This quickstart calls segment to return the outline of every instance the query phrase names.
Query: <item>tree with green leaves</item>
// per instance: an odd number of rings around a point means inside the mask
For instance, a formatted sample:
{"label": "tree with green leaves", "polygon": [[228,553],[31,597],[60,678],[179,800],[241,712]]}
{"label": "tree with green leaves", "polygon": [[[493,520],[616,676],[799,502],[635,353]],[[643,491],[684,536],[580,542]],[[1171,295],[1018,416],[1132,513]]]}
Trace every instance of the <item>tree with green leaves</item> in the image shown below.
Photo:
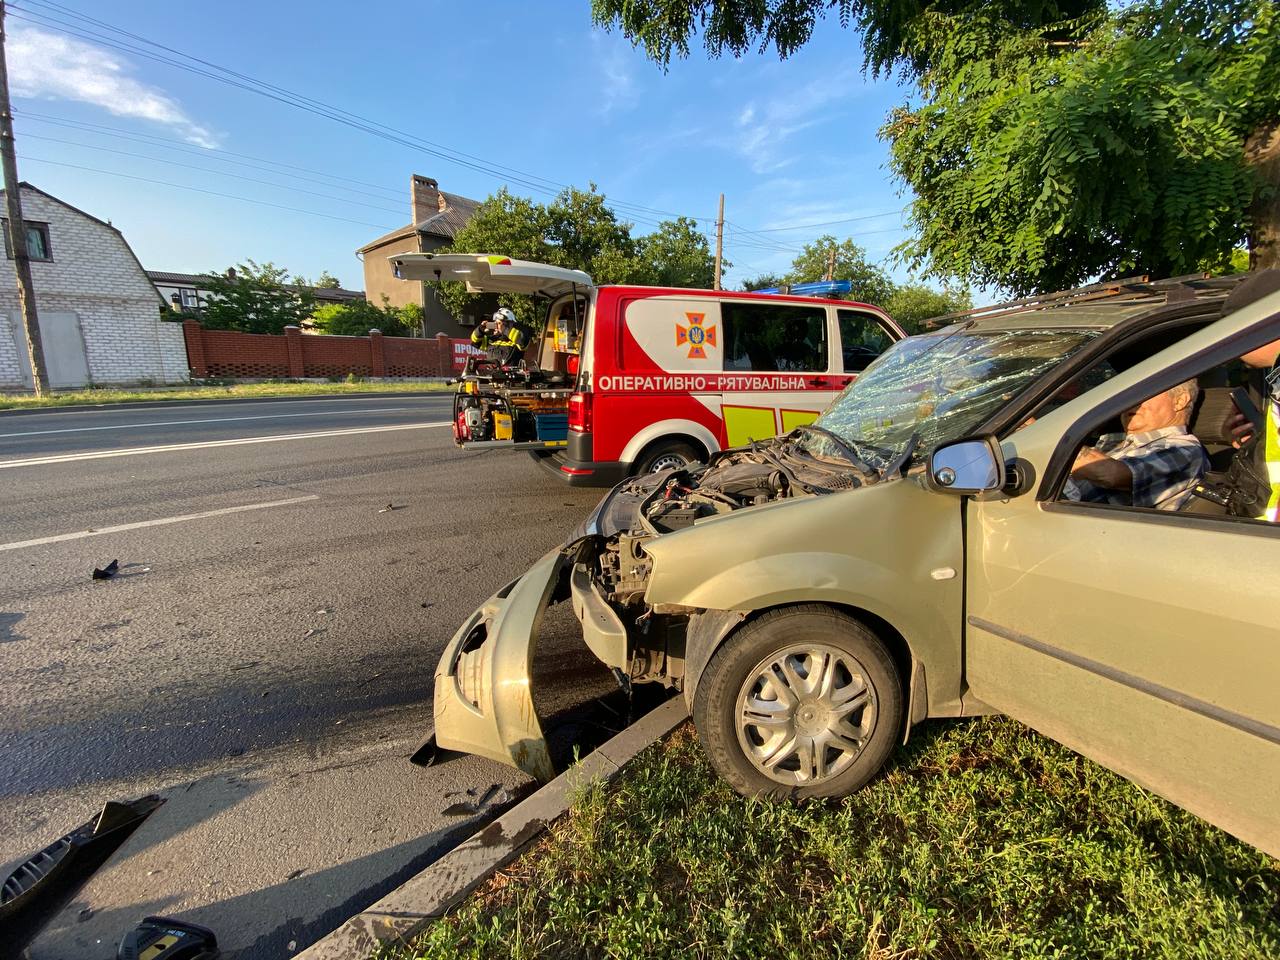
{"label": "tree with green leaves", "polygon": [[288,283],[288,270],[269,262],[260,264],[252,260],[247,260],[221,273],[212,273],[201,277],[201,289],[207,292],[200,318],[202,325],[211,329],[225,329],[249,333],[280,334],[288,325],[299,326],[313,313],[314,299],[309,289]]}
{"label": "tree with green leaves", "polygon": [[385,336],[404,337],[413,336],[421,323],[421,308],[415,304],[400,308],[392,307],[384,294],[382,308],[362,299],[342,303],[326,304],[315,309],[311,317],[311,325],[316,332],[321,334],[342,336],[365,336],[373,329],[379,329]]}
{"label": "tree with green leaves", "polygon": [[313,285],[316,289],[336,289],[340,288],[340,281],[326,270],[323,270]]}
{"label": "tree with green leaves", "polygon": [[690,37],[700,32],[711,55],[772,48],[785,58],[801,48],[828,13],[862,33],[865,67],[873,73],[896,73],[916,85],[912,102],[892,112],[880,132],[890,145],[892,169],[915,194],[909,213],[914,234],[898,251],[905,261],[924,275],[954,276],[1023,293],[1070,286],[1101,276],[1186,273],[1247,243],[1255,266],[1280,265],[1280,40],[1274,0],[1141,0],[1112,7],[1100,0],[911,3],[895,0],[697,0],[683,5],[593,0],[595,22],[622,30],[660,65],[688,53]]}
{"label": "tree with green leaves", "polygon": [[929,16],[958,16],[979,8],[997,8],[1006,27],[1025,31],[1071,19],[1105,8],[1105,0],[1004,0],[994,5],[971,0],[946,0],[930,3],[917,0],[687,0],[673,3],[660,0],[592,0],[593,22],[606,30],[618,28],[664,70],[673,57],[687,58],[693,36],[700,33],[706,53],[715,59],[726,53],[739,58],[754,51],[765,52],[771,48],[784,60],[807,44],[818,24],[832,15],[842,28],[854,28],[862,37],[865,68],[875,74],[886,74],[900,68],[921,72],[928,63],[928,45],[921,40],[920,25]]}
{"label": "tree with green leaves", "polygon": [[[619,218],[592,184],[587,191],[569,188],[544,205],[501,189],[483,202],[455,237],[449,252],[492,253],[586,271],[596,284],[635,283],[680,286],[711,286],[714,274],[714,262],[705,237],[698,232],[696,222],[685,217],[661,223],[653,234],[634,239],[631,224]],[[468,294],[462,284],[443,283],[440,296],[443,306],[455,316],[473,312],[474,295]],[[502,294],[498,301],[512,308],[524,323],[534,325],[539,322],[538,307],[525,296]]]}
{"label": "tree with green leaves", "polygon": [[[715,272],[714,257],[706,235],[698,229],[698,222],[686,217],[662,222],[654,232],[639,238],[637,242],[637,257],[642,275],[633,281],[656,286],[691,288],[711,288],[714,282]],[[726,269],[733,264],[725,262]]]}
{"label": "tree with green leaves", "polygon": [[742,280],[742,289],[749,292],[764,289],[774,288],[779,286],[786,282],[782,276],[776,274],[766,273]]}
{"label": "tree with green leaves", "polygon": [[[625,265],[633,259],[634,251],[627,231],[595,191],[565,191],[547,205],[512,194],[503,187],[479,205],[464,227],[456,233],[449,252],[478,253],[496,253],[519,259],[590,271],[595,263]],[[454,316],[474,312],[475,295],[468,294],[461,283],[443,283],[439,301]],[[498,298],[502,305],[511,307],[523,322],[532,325],[536,321],[534,304],[527,297],[505,294]],[[623,250],[615,246],[620,239],[624,243]]]}
{"label": "tree with green leaves", "polygon": [[836,280],[850,280],[852,284],[850,293],[842,298],[880,305],[888,298],[894,288],[892,282],[882,268],[867,261],[865,250],[849,238],[839,242],[832,235],[825,235],[805,244],[795,259],[783,282],[792,284],[825,280],[834,255],[834,271],[831,277]]}
{"label": "tree with green leaves", "polygon": [[910,335],[925,332],[925,321],[947,314],[970,309],[973,304],[968,290],[950,286],[944,287],[941,291],[917,282],[896,286],[889,296],[878,304]]}

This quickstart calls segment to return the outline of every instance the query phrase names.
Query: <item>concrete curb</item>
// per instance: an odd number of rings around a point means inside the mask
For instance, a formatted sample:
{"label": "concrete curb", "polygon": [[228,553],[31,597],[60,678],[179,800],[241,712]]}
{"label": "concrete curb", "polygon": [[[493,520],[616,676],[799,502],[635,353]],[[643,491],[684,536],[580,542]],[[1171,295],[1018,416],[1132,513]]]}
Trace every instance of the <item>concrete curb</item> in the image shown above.
{"label": "concrete curb", "polygon": [[611,781],[642,750],[670,732],[689,716],[684,697],[677,695],[616,736],[391,893],[346,922],[335,931],[295,956],[299,960],[369,960],[381,946],[409,939],[460,902],[494,872],[514,860],[553,821],[566,812],[576,789],[595,780]]}
{"label": "concrete curb", "polygon": [[61,413],[81,413],[99,411],[159,408],[165,407],[174,408],[215,404],[267,403],[403,397],[408,398],[431,397],[452,398],[452,391],[438,389],[417,391],[376,391],[336,394],[295,395],[276,397],[241,397],[175,400],[133,401],[117,403],[82,404],[32,408],[13,408],[0,410],[0,418],[7,416]]}

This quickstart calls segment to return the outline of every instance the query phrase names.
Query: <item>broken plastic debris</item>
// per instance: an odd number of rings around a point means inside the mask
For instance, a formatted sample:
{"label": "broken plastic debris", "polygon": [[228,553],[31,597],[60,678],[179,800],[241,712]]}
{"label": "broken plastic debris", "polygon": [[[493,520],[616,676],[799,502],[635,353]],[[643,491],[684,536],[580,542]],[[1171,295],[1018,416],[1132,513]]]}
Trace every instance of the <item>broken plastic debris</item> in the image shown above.
{"label": "broken plastic debris", "polygon": [[385,513],[404,508],[405,505],[397,505],[389,502],[386,506],[378,511],[380,513]]}
{"label": "broken plastic debris", "polygon": [[150,960],[166,960],[170,958],[186,960],[214,960],[219,954],[216,935],[207,928],[173,918],[148,916],[132,931],[128,933],[120,943],[117,954],[118,960],[133,960],[143,956]]}
{"label": "broken plastic debris", "polygon": [[102,568],[95,567],[92,574],[92,579],[97,580],[105,580],[113,578],[117,574],[119,567],[118,559],[114,559]]}
{"label": "broken plastic debris", "polygon": [[[477,799],[455,802],[441,812],[449,816],[469,816],[479,814],[491,803],[505,804],[510,800],[510,796],[500,784],[491,784]],[[474,797],[480,792],[474,788],[468,788],[465,792],[467,796]],[[445,797],[461,795],[457,792],[445,793]]]}

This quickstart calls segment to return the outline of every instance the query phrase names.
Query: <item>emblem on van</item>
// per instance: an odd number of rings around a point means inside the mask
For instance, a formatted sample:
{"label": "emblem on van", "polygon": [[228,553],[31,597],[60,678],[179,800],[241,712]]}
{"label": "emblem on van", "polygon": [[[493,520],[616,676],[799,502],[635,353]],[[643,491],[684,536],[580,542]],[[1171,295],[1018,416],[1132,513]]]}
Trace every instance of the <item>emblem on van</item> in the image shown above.
{"label": "emblem on van", "polygon": [[688,359],[706,359],[705,345],[716,346],[716,326],[703,327],[705,313],[686,313],[686,317],[689,323],[688,327],[676,321],[676,346],[689,345]]}

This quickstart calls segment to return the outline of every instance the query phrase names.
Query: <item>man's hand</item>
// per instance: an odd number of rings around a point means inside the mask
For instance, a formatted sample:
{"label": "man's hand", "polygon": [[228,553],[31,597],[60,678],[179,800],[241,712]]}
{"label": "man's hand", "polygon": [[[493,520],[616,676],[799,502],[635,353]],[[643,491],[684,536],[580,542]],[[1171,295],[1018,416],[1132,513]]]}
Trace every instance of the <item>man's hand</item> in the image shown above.
{"label": "man's hand", "polygon": [[1095,448],[1086,446],[1080,450],[1073,464],[1071,477],[1077,481],[1087,481],[1101,488],[1116,490],[1131,490],[1133,486],[1133,474],[1130,468],[1121,461],[1110,457]]}
{"label": "man's hand", "polygon": [[1255,434],[1255,427],[1244,414],[1237,412],[1226,419],[1224,427],[1232,439],[1232,446],[1238,449],[1245,445],[1252,440]]}
{"label": "man's hand", "polygon": [[1102,460],[1108,460],[1108,457],[1094,447],[1086,446],[1079,451],[1071,469],[1073,473],[1077,470],[1090,464],[1096,463]]}

